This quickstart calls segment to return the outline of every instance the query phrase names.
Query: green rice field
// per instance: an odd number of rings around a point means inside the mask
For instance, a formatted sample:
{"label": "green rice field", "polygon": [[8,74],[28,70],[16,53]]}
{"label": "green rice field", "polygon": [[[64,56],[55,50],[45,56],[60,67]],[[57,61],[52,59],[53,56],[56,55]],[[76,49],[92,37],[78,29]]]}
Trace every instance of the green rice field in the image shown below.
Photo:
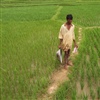
{"label": "green rice field", "polygon": [[0,83],[0,100],[38,100],[39,95],[46,93],[46,89],[49,85],[50,81],[50,76],[55,70],[59,68],[60,64],[56,57],[56,52],[58,49],[59,40],[58,37],[59,30],[62,24],[66,21],[65,18],[67,14],[71,13],[74,17],[73,22],[75,26],[75,31],[76,41],[78,41],[78,29],[82,27],[82,39],[78,50],[78,54],[73,60],[74,66],[69,68],[68,70],[70,74],[68,76],[69,80],[65,82],[58,88],[56,92],[53,96],[52,100],[100,100],[100,38],[100,15],[99,11],[100,7],[100,0],[43,0],[1,0],[0,7],[1,12],[0,21],[0,38],[1,42],[0,51],[0,55],[1,59],[0,60],[1,64],[0,69],[1,76]]}
{"label": "green rice field", "polygon": [[71,68],[71,74],[69,74],[69,80],[71,80],[64,83],[63,84],[58,90],[55,96],[56,100],[67,100],[65,99],[72,100],[99,100],[100,98],[100,55],[99,42],[100,40],[98,39],[100,35],[99,33],[100,29],[98,28],[94,29],[87,29],[83,31],[82,35],[83,37],[82,42],[79,49],[79,54],[74,61],[74,68]]}

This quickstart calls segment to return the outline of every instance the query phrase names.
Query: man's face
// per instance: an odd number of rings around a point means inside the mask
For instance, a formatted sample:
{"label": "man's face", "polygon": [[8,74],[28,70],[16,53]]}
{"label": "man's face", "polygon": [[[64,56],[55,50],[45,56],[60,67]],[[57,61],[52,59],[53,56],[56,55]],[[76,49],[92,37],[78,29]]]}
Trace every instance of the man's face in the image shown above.
{"label": "man's face", "polygon": [[67,19],[67,22],[71,24],[72,22],[72,20],[71,19]]}

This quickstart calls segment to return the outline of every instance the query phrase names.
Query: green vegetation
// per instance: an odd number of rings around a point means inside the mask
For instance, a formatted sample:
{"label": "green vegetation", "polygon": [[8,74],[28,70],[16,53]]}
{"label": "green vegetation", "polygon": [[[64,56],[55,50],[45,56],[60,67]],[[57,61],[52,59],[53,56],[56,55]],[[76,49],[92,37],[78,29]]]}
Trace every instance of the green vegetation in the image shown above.
{"label": "green vegetation", "polygon": [[22,99],[26,98],[29,99],[33,98],[35,99],[37,93],[41,90],[48,85],[49,81],[49,76],[54,69],[58,67],[59,67],[56,61],[57,61],[55,57],[55,53],[57,49],[57,39],[56,32],[57,34],[61,23],[59,24],[58,22],[42,21],[38,21],[40,22],[13,22],[7,23],[2,26],[3,30],[2,37],[2,60],[3,64],[2,71],[2,87],[1,89],[3,94],[2,97],[3,98],[6,100],[6,98],[11,100],[12,99],[18,99],[22,98]]}
{"label": "green vegetation", "polygon": [[[81,99],[86,100],[89,98],[96,99],[100,99],[100,48],[99,44],[100,42],[99,35],[100,29],[95,27],[99,27],[100,23],[100,14],[99,12],[100,4],[99,0],[93,0],[89,1],[83,0],[76,0],[76,2],[73,0],[62,0],[64,1],[58,0],[49,0],[51,1],[45,0],[46,1],[41,0],[35,1],[37,0],[1,0],[1,11],[2,11],[0,20],[1,24],[0,27],[2,34],[0,35],[2,46],[1,48],[2,52],[1,78],[0,83],[1,95],[0,99],[3,100],[34,100],[42,93],[46,93],[46,88],[49,84],[50,80],[50,76],[54,70],[59,67],[59,63],[56,58],[55,54],[58,49],[58,45],[59,41],[58,38],[58,34],[60,27],[65,21],[65,17],[67,13],[72,13],[74,17],[74,23],[76,27],[75,31],[76,35],[76,39],[78,39],[78,28],[82,26],[82,41],[79,48],[79,55],[73,60],[74,64],[74,67],[69,69],[70,71],[69,78],[70,80],[62,84],[54,96],[54,99],[59,100],[71,99],[74,100]],[[57,9],[62,6],[62,8],[56,18],[52,20],[52,17],[57,13]],[[94,28],[89,29],[90,26]],[[79,94],[79,89],[81,91]],[[87,87],[87,90],[84,89]],[[39,6],[32,6],[37,5]]]}
{"label": "green vegetation", "polygon": [[[100,61],[99,62],[100,58],[100,54],[99,43],[100,42],[99,38],[100,34],[99,33],[100,29],[96,28],[98,29],[88,29],[84,30],[82,36],[83,34],[82,41],[82,42],[79,49],[79,54],[75,60],[74,61],[74,68],[71,68],[72,72],[70,73],[73,73],[69,75],[69,80],[71,81],[63,83],[66,85],[62,85],[59,89],[56,94],[56,98],[57,100],[61,100],[60,98],[58,97],[63,97],[63,99],[62,100],[66,100],[64,99],[66,98],[70,98],[68,99],[75,100],[75,99],[72,98],[74,97],[76,98],[76,100],[81,99],[86,100],[91,99],[93,100],[100,99],[99,89],[100,85],[100,63],[99,65]],[[62,92],[62,88],[65,88],[64,93]],[[80,93],[80,94],[77,93],[81,92]],[[82,95],[85,94],[87,95]],[[66,94],[68,95],[65,95]],[[89,99],[86,99],[87,98]]]}
{"label": "green vegetation", "polygon": [[1,2],[0,6],[3,7],[13,7],[13,6],[17,7],[21,6],[19,7],[26,6],[31,6],[36,5],[34,6],[39,5],[58,5],[65,6],[69,6],[73,5],[71,6],[76,5],[96,5],[94,4],[98,5],[100,2],[99,0],[1,0]]}
{"label": "green vegetation", "polygon": [[55,6],[46,6],[42,7],[44,6],[40,6],[36,7],[38,6],[34,6],[32,7],[20,7],[16,8],[18,7],[10,8],[6,8],[2,9],[2,18],[3,22],[8,21],[19,21],[17,22],[22,21],[26,21],[24,22],[29,21],[33,21],[46,20],[50,19],[56,12],[56,9],[59,7]]}
{"label": "green vegetation", "polygon": [[60,20],[64,20],[66,15],[66,13],[73,13],[74,19],[75,24],[82,26],[88,27],[91,26],[99,26],[100,24],[100,16],[99,18],[100,14],[99,12],[98,14],[100,6],[100,5],[87,5],[89,6],[85,5],[80,5],[82,6],[69,6],[63,7],[63,9],[61,11],[59,18]]}

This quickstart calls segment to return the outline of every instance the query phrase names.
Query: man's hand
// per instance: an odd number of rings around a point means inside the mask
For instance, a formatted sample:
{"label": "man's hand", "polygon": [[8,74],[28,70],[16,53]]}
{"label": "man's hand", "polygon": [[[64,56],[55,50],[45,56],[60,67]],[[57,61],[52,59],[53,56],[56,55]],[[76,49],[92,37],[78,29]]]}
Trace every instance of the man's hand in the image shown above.
{"label": "man's hand", "polygon": [[74,44],[74,47],[78,48],[78,45],[76,44]]}
{"label": "man's hand", "polygon": [[74,42],[74,47],[78,48],[78,45],[77,45],[75,40],[73,40]]}
{"label": "man's hand", "polygon": [[61,46],[59,44],[58,48],[61,49]]}

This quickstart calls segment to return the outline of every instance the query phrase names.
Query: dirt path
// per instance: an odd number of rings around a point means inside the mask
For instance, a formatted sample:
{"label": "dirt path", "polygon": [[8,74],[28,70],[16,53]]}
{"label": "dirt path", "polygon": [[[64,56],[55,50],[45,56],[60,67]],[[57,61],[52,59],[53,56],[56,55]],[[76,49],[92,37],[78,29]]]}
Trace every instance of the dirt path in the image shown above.
{"label": "dirt path", "polygon": [[82,28],[80,28],[78,29],[79,37],[78,35],[78,40],[77,44],[79,45],[82,38]]}
{"label": "dirt path", "polygon": [[[56,90],[58,89],[61,84],[67,80],[68,80],[68,74],[69,74],[68,70],[65,70],[62,65],[59,67],[60,68],[56,70],[51,76],[50,84],[47,89],[47,92],[46,93],[41,95],[38,99],[39,100],[52,100],[53,95],[54,95]],[[82,39],[82,28],[79,28],[78,31],[79,35],[78,33],[78,38],[77,42],[78,46],[79,46]],[[55,20],[56,19],[58,14],[59,14],[59,11],[63,8],[59,7],[58,10],[58,11],[54,16],[53,18],[52,16],[52,20]],[[80,88],[79,83],[77,83],[77,94],[80,94],[81,93],[81,89]],[[87,27],[84,29],[98,28],[100,28],[100,27]],[[87,83],[84,89],[84,91],[87,90],[88,92]],[[71,57],[75,58],[75,53],[74,55],[72,52]]]}
{"label": "dirt path", "polygon": [[60,6],[59,7],[56,12],[56,14],[50,19],[52,20],[56,20],[58,16],[59,15],[61,10],[61,9],[64,7]]}
{"label": "dirt path", "polygon": [[63,67],[63,65],[60,69],[53,73],[51,80],[52,81],[49,87],[48,88],[47,93],[50,94],[54,93],[58,87],[61,83],[68,79],[67,76],[68,72],[67,74],[67,69],[66,71]]}
{"label": "dirt path", "polygon": [[85,29],[91,29],[96,28],[100,28],[100,26],[93,26],[91,27],[85,27]]}
{"label": "dirt path", "polygon": [[68,76],[68,71],[63,68],[63,66],[59,66],[61,67],[58,69],[52,74],[50,82],[50,85],[48,86],[46,94],[44,94],[40,97],[39,98],[38,100],[52,100],[52,97],[55,92],[58,88],[64,81],[68,80],[67,74]]}
{"label": "dirt path", "polygon": [[[61,84],[67,80],[68,80],[68,74],[69,74],[68,70],[65,70],[61,64],[60,68],[55,71],[51,76],[50,84],[47,89],[47,92],[39,97],[38,100],[52,100],[52,98],[55,92],[59,87]],[[78,40],[78,44],[79,46],[82,36],[81,38],[82,35],[81,34],[82,28],[79,28],[78,32],[79,32]],[[75,56],[72,52],[71,57],[75,57]]]}

